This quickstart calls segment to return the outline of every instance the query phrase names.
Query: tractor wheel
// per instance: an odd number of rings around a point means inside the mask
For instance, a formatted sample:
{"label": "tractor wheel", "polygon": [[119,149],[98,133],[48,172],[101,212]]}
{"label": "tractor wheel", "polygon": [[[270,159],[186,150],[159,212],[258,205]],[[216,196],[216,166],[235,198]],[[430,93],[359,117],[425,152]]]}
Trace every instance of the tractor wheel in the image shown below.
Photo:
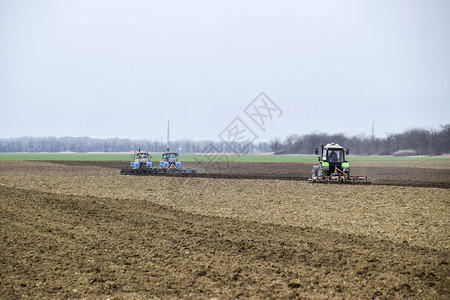
{"label": "tractor wheel", "polygon": [[312,173],[312,177],[318,176],[319,170],[319,166],[313,166]]}
{"label": "tractor wheel", "polygon": [[317,167],[319,168],[318,175],[319,176],[328,176],[328,175],[327,171],[323,168],[321,167]]}

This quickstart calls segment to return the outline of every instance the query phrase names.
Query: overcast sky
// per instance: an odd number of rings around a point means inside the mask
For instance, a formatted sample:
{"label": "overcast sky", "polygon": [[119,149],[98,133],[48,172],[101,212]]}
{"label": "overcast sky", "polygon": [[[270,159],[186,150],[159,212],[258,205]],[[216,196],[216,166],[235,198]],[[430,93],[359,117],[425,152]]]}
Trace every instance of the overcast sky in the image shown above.
{"label": "overcast sky", "polygon": [[[160,1],[0,0],[0,138],[28,136],[86,136],[100,138],[160,139],[166,135],[167,121],[171,123],[171,139],[218,140],[221,133],[237,117],[263,140],[295,134],[320,132],[370,135],[374,120],[376,137],[417,127],[434,128],[450,122],[450,1],[391,1],[293,1],[188,1],[184,0]],[[263,91],[280,109],[269,118],[265,117],[265,128],[259,127],[243,110]]]}

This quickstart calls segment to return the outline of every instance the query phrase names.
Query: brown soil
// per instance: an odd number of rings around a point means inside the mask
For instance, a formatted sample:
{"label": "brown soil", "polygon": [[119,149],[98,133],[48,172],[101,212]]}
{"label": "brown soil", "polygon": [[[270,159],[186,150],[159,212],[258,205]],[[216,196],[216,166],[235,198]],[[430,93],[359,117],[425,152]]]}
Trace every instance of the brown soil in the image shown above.
{"label": "brown soil", "polygon": [[[449,242],[449,226],[450,204],[447,189],[387,186],[319,186],[291,180],[266,180],[272,175],[264,164],[244,165],[246,170],[253,170],[253,175],[263,173],[265,180],[124,176],[118,174],[124,163],[86,163],[0,162],[0,294],[4,299],[25,298],[101,298],[122,299],[175,298],[389,298],[435,298],[448,299],[450,295]],[[279,178],[287,179],[295,172],[285,167]]]}
{"label": "brown soil", "polygon": [[[366,175],[372,184],[383,185],[427,187],[450,188],[450,162],[445,161],[412,162],[398,161],[391,162],[355,162],[351,163],[352,174],[357,175]],[[208,178],[262,179],[296,180],[305,181],[310,177],[313,163],[260,163],[206,162],[187,162],[185,166],[194,167],[198,171],[196,174],[182,175],[180,176]],[[110,162],[63,161],[56,161],[53,163],[75,166],[95,166],[120,169],[128,167],[128,163],[114,161]]]}

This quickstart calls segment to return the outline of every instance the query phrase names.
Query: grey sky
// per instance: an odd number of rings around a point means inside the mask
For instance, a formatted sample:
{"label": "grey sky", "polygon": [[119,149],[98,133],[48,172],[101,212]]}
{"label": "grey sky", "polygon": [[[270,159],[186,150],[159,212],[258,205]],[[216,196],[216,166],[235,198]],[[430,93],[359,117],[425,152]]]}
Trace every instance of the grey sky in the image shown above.
{"label": "grey sky", "polygon": [[[238,115],[264,140],[295,133],[302,134],[318,131],[331,133],[370,134],[373,119],[377,137],[415,127],[435,128],[450,121],[450,1],[259,1],[58,1],[40,1],[0,0],[0,137],[41,136],[80,136],[160,139],[166,135],[167,120],[171,121],[172,139],[217,139],[222,130]],[[242,111],[263,90],[283,111],[283,115],[268,123],[266,133],[259,130]]]}

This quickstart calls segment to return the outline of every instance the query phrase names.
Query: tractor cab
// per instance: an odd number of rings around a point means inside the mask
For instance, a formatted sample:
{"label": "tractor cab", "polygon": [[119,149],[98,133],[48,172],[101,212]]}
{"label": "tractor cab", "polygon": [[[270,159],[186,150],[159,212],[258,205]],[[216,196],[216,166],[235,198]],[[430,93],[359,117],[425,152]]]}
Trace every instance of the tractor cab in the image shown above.
{"label": "tractor cab", "polygon": [[134,168],[141,168],[152,167],[152,162],[149,161],[149,158],[151,158],[151,155],[146,151],[140,151],[140,148],[138,152],[137,150],[134,155],[134,160],[135,161],[131,162],[131,167]]}
{"label": "tractor cab", "polygon": [[317,148],[315,150],[315,154],[319,155],[318,159],[320,163],[320,170],[322,174],[331,174],[335,172],[336,167],[348,174],[350,173],[349,164],[346,160],[344,156],[349,154],[349,150],[344,148],[338,144],[332,143],[326,145],[322,145],[321,149]]}
{"label": "tractor cab", "polygon": [[329,148],[327,149],[323,149],[322,152],[322,161],[326,161],[331,162],[340,163],[344,162],[344,151],[343,149],[335,148]]}
{"label": "tractor cab", "polygon": [[178,154],[177,152],[173,152],[167,151],[162,154],[162,161],[160,161],[160,167],[167,168],[181,168],[181,162],[178,161]]}
{"label": "tractor cab", "polygon": [[138,159],[148,159],[148,153],[144,152],[139,152],[138,154],[137,152],[135,158]]}

